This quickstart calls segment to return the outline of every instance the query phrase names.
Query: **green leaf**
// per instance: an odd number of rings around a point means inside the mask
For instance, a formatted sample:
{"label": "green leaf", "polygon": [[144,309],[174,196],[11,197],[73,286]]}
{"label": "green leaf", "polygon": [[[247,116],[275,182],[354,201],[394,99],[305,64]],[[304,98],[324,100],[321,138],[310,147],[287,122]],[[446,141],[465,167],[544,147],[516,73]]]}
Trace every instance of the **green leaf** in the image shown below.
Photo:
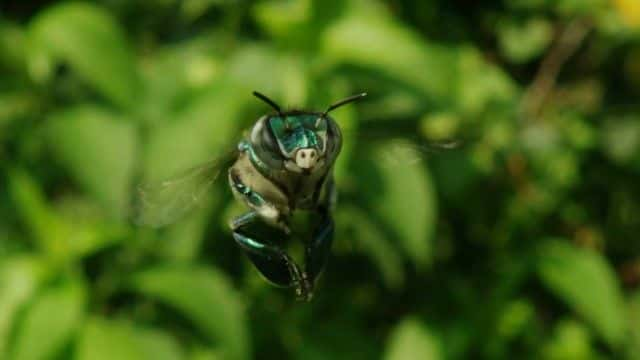
{"label": "green leaf", "polygon": [[392,18],[389,11],[381,3],[374,1],[356,1],[345,15],[328,28],[322,38],[321,49],[326,57],[337,64],[345,63],[363,67],[388,76],[421,92],[427,99],[438,103],[451,101],[455,92],[457,75],[457,51],[453,48],[434,44],[422,38],[408,27]]}
{"label": "green leaf", "polygon": [[435,360],[443,358],[442,353],[441,346],[438,339],[429,331],[425,327],[419,320],[413,318],[409,318],[404,320],[393,329],[387,344],[384,357],[385,360],[423,359],[426,360]]}
{"label": "green leaf", "polygon": [[371,201],[375,212],[384,224],[393,230],[398,239],[398,243],[419,268],[423,269],[429,264],[432,254],[432,244],[435,226],[437,207],[434,188],[429,174],[421,162],[422,156],[411,144],[399,140],[381,143],[370,153],[370,159],[375,166],[378,174],[380,183],[369,193],[377,194],[375,199]]}
{"label": "green leaf", "polygon": [[146,150],[145,173],[147,178],[154,181],[170,177],[181,171],[191,168],[199,164],[217,157],[231,149],[235,146],[234,136],[240,125],[240,112],[250,97],[250,93],[241,92],[238,88],[228,87],[228,83],[220,81],[206,91],[195,98],[180,111],[171,122],[160,124],[152,129]]}
{"label": "green leaf", "polygon": [[71,2],[53,6],[40,13],[30,24],[31,57],[29,61],[32,73],[37,77],[47,78],[52,70],[51,58],[58,59],[68,64],[80,76],[115,104],[124,107],[130,107],[136,103],[139,88],[138,75],[135,68],[134,58],[123,31],[110,14],[100,7],[87,3],[75,3]]}
{"label": "green leaf", "polygon": [[143,349],[140,346],[133,327],[129,324],[125,322],[112,321],[96,317],[89,320],[82,331],[76,347],[76,360],[135,360],[146,359]]}
{"label": "green leaf", "polygon": [[546,19],[536,18],[523,23],[517,23],[512,21],[508,21],[500,24],[498,33],[501,50],[509,59],[516,63],[523,63],[532,59],[542,54],[551,42],[553,35],[553,27]]}
{"label": "green leaf", "polygon": [[566,303],[577,313],[584,317],[603,338],[607,342],[612,346],[618,346],[625,337],[626,328],[623,297],[614,271],[602,256],[598,253],[585,249],[576,248],[566,242],[558,240],[547,243],[541,247],[537,267],[542,282],[549,290]]}
{"label": "green leaf", "polygon": [[[242,99],[248,99],[251,105],[258,105],[250,92],[257,89],[273,98],[279,98],[280,93],[287,84],[292,72],[301,72],[303,67],[299,57],[285,55],[264,44],[258,43],[249,43],[238,49],[228,61],[226,73],[230,83],[226,84],[228,90],[232,89],[243,91],[236,94]],[[287,104],[282,101],[277,101],[282,105],[299,105],[297,104]],[[289,95],[301,96],[299,94],[290,94],[294,91],[288,91]],[[259,107],[264,110],[267,109],[263,106]],[[269,69],[269,71],[264,71],[264,69]]]}
{"label": "green leaf", "polygon": [[185,358],[184,350],[181,347],[177,340],[169,334],[157,329],[136,328],[135,339],[139,347],[145,355],[144,359],[161,360],[180,360]]}
{"label": "green leaf", "polygon": [[473,47],[465,46],[459,50],[459,78],[457,90],[457,105],[461,111],[470,116],[477,116],[483,113],[489,105],[493,104],[502,105],[506,104],[513,107],[518,100],[517,96],[519,92],[518,88],[514,82],[505,71],[487,61],[481,51]]}
{"label": "green leaf", "polygon": [[19,218],[28,229],[38,248],[50,258],[60,263],[64,263],[77,256],[85,256],[93,253],[120,238],[125,230],[122,225],[107,223],[101,219],[91,218],[90,212],[86,208],[74,209],[75,213],[70,211],[73,204],[70,201],[54,209],[48,202],[43,191],[32,177],[20,170],[14,170],[10,175],[9,188],[12,199],[16,205],[16,213]]}
{"label": "green leaf", "polygon": [[564,319],[557,322],[552,336],[542,349],[543,358],[548,359],[598,359],[602,357],[596,356],[591,344],[591,335],[588,328],[581,323],[573,319]]}
{"label": "green leaf", "polygon": [[37,257],[22,257],[14,256],[3,260],[0,264],[0,358],[4,358],[7,356],[10,333],[16,315],[25,303],[35,292],[46,276],[46,269],[43,263]]}
{"label": "green leaf", "polygon": [[250,355],[250,345],[246,317],[240,298],[224,276],[214,269],[203,267],[191,267],[165,266],[150,269],[134,275],[132,279],[132,286],[135,290],[169,305],[182,313],[212,341],[217,343],[217,347],[224,351],[227,359],[248,359]]}
{"label": "green leaf", "polygon": [[37,246],[41,250],[50,255],[56,255],[61,253],[60,248],[67,250],[65,243],[59,243],[56,235],[60,232],[60,224],[57,218],[47,203],[42,190],[34,179],[26,173],[20,170],[15,170],[10,173],[9,180],[9,188],[12,200],[16,206],[16,213],[29,230],[34,239]]}
{"label": "green leaf", "polygon": [[124,360],[138,360],[142,359],[165,360],[180,360],[185,358],[184,351],[174,337],[167,333],[160,330],[140,327],[126,321],[103,319],[105,318],[94,317],[89,320],[81,333],[76,349],[76,360],[109,360],[113,359]]}
{"label": "green leaf", "polygon": [[[254,6],[253,12],[257,22],[266,32],[271,34],[276,37],[281,36],[291,36],[292,33],[298,32],[298,34],[307,32],[303,26],[309,21],[311,14],[312,2],[308,0],[293,1],[272,0],[268,1],[260,2]],[[287,14],[287,16],[280,16],[283,14]]]}
{"label": "green leaf", "polygon": [[198,95],[200,90],[205,90],[224,75],[224,63],[221,55],[225,38],[221,32],[205,32],[200,35],[178,42],[172,42],[161,47],[150,57],[145,57],[144,65],[141,69],[141,77],[143,82],[144,94],[136,106],[135,112],[146,124],[156,124],[169,121],[173,121],[177,111],[189,106]]}
{"label": "green leaf", "polygon": [[86,105],[76,107],[54,115],[49,119],[48,130],[48,139],[56,157],[70,172],[77,182],[81,185],[113,215],[124,216],[129,208],[129,199],[130,183],[134,165],[136,145],[135,130],[134,126],[126,122],[119,116],[98,107]]}
{"label": "green leaf", "polygon": [[210,348],[204,347],[194,347],[191,351],[189,355],[189,360],[223,360],[224,358],[220,352]]}
{"label": "green leaf", "polygon": [[79,326],[85,310],[85,290],[80,284],[68,283],[57,288],[49,289],[39,296],[26,312],[25,317],[17,331],[16,342],[12,352],[14,360],[31,360],[55,358],[65,345],[69,343],[74,333]]}

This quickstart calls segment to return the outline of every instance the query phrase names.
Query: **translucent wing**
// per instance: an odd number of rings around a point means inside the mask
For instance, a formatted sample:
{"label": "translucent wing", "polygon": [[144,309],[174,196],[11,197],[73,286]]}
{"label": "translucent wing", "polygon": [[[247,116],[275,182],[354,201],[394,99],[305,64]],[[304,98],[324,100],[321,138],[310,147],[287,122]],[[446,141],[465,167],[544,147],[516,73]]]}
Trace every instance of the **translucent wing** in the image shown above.
{"label": "translucent wing", "polygon": [[459,140],[452,140],[432,141],[426,142],[423,140],[416,142],[406,138],[393,138],[383,142],[383,149],[380,153],[380,161],[386,166],[392,167],[396,165],[408,165],[418,163],[430,154],[438,153],[443,151],[457,149],[463,145],[463,141]]}
{"label": "translucent wing", "polygon": [[345,142],[356,142],[358,147],[365,148],[371,147],[384,150],[376,152],[379,161],[386,166],[403,165],[417,163],[425,159],[431,155],[435,155],[444,152],[461,149],[467,144],[474,141],[473,134],[465,134],[454,138],[433,140],[425,138],[414,133],[410,129],[406,129],[400,126],[396,127],[385,124],[381,126],[368,125],[367,127],[359,129],[342,129],[343,136]]}
{"label": "translucent wing", "polygon": [[145,184],[138,187],[135,214],[135,222],[139,225],[155,227],[162,227],[178,220],[200,204],[213,184],[220,175],[231,163],[236,152],[234,151],[190,169],[172,178],[153,184]]}
{"label": "translucent wing", "polygon": [[455,138],[457,139],[432,140],[426,139],[417,135],[405,135],[393,134],[393,128],[384,132],[374,132],[342,131],[345,136],[345,141],[356,141],[358,148],[370,150],[372,148],[376,149],[375,154],[376,159],[383,166],[390,167],[416,164],[421,162],[431,155],[435,155],[447,151],[461,149],[464,145],[468,143],[467,139]]}

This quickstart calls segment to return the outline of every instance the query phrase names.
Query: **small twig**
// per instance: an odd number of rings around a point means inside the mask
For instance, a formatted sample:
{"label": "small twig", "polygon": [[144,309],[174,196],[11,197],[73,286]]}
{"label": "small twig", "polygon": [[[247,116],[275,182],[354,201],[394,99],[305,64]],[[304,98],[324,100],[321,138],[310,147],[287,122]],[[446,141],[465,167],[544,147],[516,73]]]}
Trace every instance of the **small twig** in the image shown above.
{"label": "small twig", "polygon": [[573,54],[579,49],[592,27],[590,23],[584,20],[574,20],[566,26],[560,34],[551,49],[544,58],[532,83],[526,91],[523,97],[521,105],[521,112],[528,118],[535,118],[540,114],[542,107],[556,84],[557,78],[564,65]]}

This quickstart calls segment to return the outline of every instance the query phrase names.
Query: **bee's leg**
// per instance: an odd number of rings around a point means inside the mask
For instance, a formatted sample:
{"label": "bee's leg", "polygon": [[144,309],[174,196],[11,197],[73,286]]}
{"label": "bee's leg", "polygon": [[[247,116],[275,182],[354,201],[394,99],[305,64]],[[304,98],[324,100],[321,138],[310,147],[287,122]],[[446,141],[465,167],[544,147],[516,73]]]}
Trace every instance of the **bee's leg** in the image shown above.
{"label": "bee's leg", "polygon": [[314,230],[311,241],[306,244],[305,253],[305,271],[313,284],[325,267],[329,257],[331,250],[334,234],[334,223],[330,209],[335,205],[336,193],[332,177],[328,181],[326,191],[324,195],[315,211],[320,218],[320,222]]}
{"label": "bee's leg", "polygon": [[334,222],[329,212],[322,209],[317,212],[320,216],[320,223],[314,230],[311,241],[307,243],[305,251],[305,272],[313,284],[323,270],[328,261],[331,250],[334,234]]}
{"label": "bee's leg", "polygon": [[300,270],[292,258],[280,247],[269,242],[259,240],[253,237],[244,231],[245,226],[256,220],[259,216],[256,211],[251,211],[233,219],[231,223],[234,238],[237,244],[244,250],[251,261],[254,265],[265,278],[276,285],[284,287],[290,287],[294,286],[298,297],[307,300],[310,298],[310,286],[305,274]]}
{"label": "bee's leg", "polygon": [[300,277],[297,266],[284,250],[274,244],[256,239],[245,231],[245,226],[256,220],[258,216],[255,211],[251,211],[232,220],[232,226],[233,236],[237,244],[243,249],[259,271],[263,275],[270,281],[279,286],[288,287],[294,285],[296,279]]}
{"label": "bee's leg", "polygon": [[237,176],[230,174],[230,182],[235,193],[241,197],[253,210],[233,219],[230,224],[235,241],[247,254],[249,258],[258,270],[266,279],[279,286],[288,287],[295,286],[298,297],[309,299],[310,288],[306,276],[288,254],[280,247],[270,242],[257,239],[249,234],[246,230],[247,226],[259,218],[271,225],[279,228],[288,234],[289,230],[285,219],[274,205],[265,200],[262,196],[243,184]]}

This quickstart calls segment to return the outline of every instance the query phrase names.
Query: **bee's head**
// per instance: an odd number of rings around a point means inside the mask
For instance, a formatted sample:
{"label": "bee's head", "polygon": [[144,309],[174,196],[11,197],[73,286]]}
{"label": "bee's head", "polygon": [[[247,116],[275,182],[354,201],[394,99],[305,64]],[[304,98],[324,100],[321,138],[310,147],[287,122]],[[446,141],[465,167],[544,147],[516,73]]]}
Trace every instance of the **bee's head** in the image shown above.
{"label": "bee's head", "polygon": [[366,92],[345,99],[332,105],[324,112],[294,111],[282,112],[279,106],[262,94],[254,91],[254,95],[269,104],[276,110],[277,114],[266,117],[264,124],[254,129],[252,136],[255,140],[259,139],[273,152],[278,152],[284,160],[285,167],[291,171],[305,173],[311,173],[313,169],[323,163],[326,154],[328,138],[332,135],[328,130],[331,119],[327,113],[340,106],[366,96]]}
{"label": "bee's head", "polygon": [[310,173],[317,164],[321,163],[326,153],[328,137],[327,130],[327,122],[326,115],[317,113],[293,111],[286,113],[280,114],[269,117],[266,122],[269,131],[281,156],[285,159],[285,165],[293,171],[298,172]]}

